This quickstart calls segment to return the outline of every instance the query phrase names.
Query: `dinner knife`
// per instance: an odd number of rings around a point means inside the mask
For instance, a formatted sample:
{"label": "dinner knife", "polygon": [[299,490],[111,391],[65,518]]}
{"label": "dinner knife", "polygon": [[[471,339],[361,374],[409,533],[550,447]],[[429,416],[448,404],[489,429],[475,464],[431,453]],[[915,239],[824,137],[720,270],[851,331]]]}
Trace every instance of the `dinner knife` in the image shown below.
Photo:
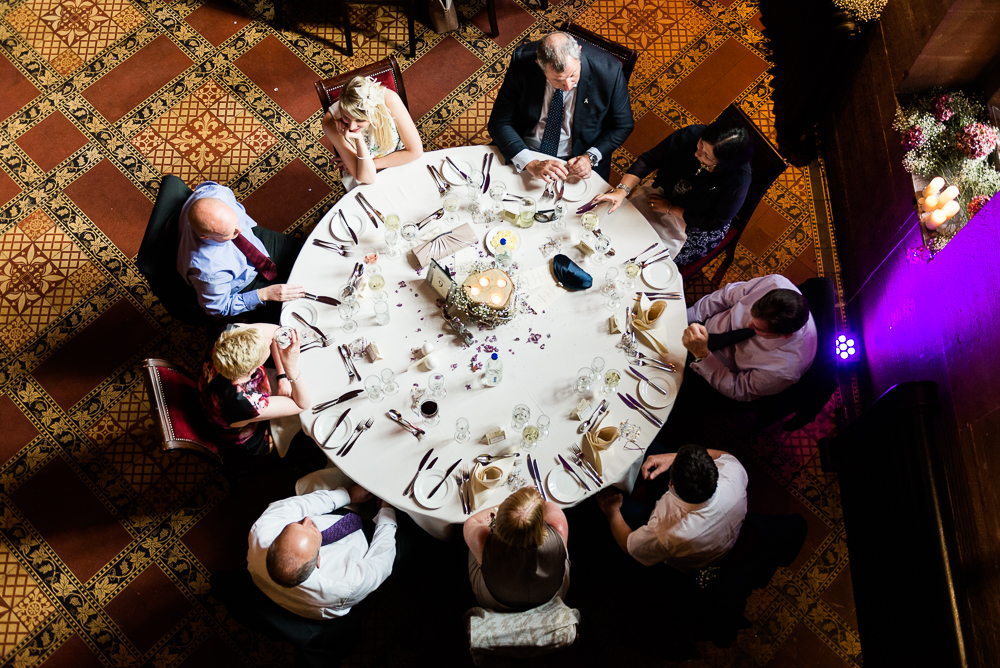
{"label": "dinner knife", "polygon": [[330,439],[337,429],[345,419],[351,408],[347,408],[338,419],[327,437],[323,441],[321,445],[322,448],[325,448]]}
{"label": "dinner knife", "polygon": [[539,481],[539,491],[544,501],[548,501],[549,499],[548,494],[544,488],[538,467],[537,458],[532,463],[534,470],[536,479]]}
{"label": "dinner knife", "polygon": [[458,167],[452,160],[450,157],[446,156],[446,160],[466,182],[470,178],[461,170]]}
{"label": "dinner knife", "polygon": [[338,345],[337,349],[341,356],[349,375],[349,382],[353,382],[355,376],[342,345]]}
{"label": "dinner knife", "polygon": [[320,403],[313,406],[312,409],[313,413],[316,413],[348,400],[355,398],[365,390],[361,389],[355,389],[345,393],[336,399]]}
{"label": "dinner knife", "polygon": [[[486,153],[488,154],[484,154],[483,159],[481,170],[484,176],[484,180],[485,182],[485,177],[487,170],[487,166],[488,160],[490,153]],[[485,189],[482,191],[485,192]]]}
{"label": "dinner knife", "polygon": [[446,471],[443,477],[439,482],[431,491],[428,495],[428,499],[432,498],[436,492],[440,489],[440,487],[446,483],[451,473],[455,468],[462,461],[460,457],[460,459],[453,463]]}
{"label": "dinner knife", "polygon": [[641,256],[658,245],[659,245],[659,242],[655,242],[649,246],[649,247],[632,258],[626,261],[626,263],[635,261]]}
{"label": "dinner knife", "polygon": [[[596,202],[592,200],[586,204],[577,209],[576,213],[581,214],[590,211],[605,202],[603,201]],[[603,193],[604,194],[612,193],[615,188],[611,188]]]}
{"label": "dinner knife", "polygon": [[656,253],[651,256],[639,264],[644,268],[649,265],[662,259],[669,258],[669,249],[664,249]]}
{"label": "dinner knife", "polygon": [[300,315],[296,312],[292,311],[292,316],[302,324],[310,329],[321,337],[321,339],[327,339],[326,335],[317,327],[313,325],[308,322]]}
{"label": "dinner knife", "polygon": [[652,387],[665,396],[669,393],[630,365],[628,367],[631,372],[637,377],[645,381]]}
{"label": "dinner knife", "polygon": [[629,396],[628,397],[619,392],[618,395],[626,406],[635,410],[641,414],[655,426],[662,429],[663,423],[653,415]]}
{"label": "dinner knife", "polygon": [[344,225],[347,229],[355,245],[358,245],[358,238],[356,234],[353,230],[349,225],[344,215],[342,210],[337,210],[340,216]]}
{"label": "dinner knife", "polygon": [[367,431],[369,430],[372,425],[373,419],[369,418],[368,422],[362,423],[362,429],[355,434],[345,447],[338,454],[338,456],[347,456],[361,436]]}
{"label": "dinner knife", "polygon": [[[367,199],[364,193],[358,192],[359,201],[365,206],[373,212],[380,222],[385,222],[381,212],[376,209]],[[378,228],[377,223],[374,227]]]}
{"label": "dinner knife", "polygon": [[483,193],[487,192],[489,188],[491,179],[490,173],[494,159],[494,155],[491,151],[488,155],[489,160],[485,171],[485,175],[483,189]]}
{"label": "dinner knife", "polygon": [[431,165],[426,165],[427,168],[431,176],[435,183],[435,185],[439,191],[439,194],[444,194],[446,190],[438,180],[436,173]]}
{"label": "dinner knife", "polygon": [[338,306],[342,303],[340,301],[334,298],[326,296],[320,295],[315,295],[311,293],[304,293],[304,298],[321,303],[334,306]]}
{"label": "dinner knife", "polygon": [[405,496],[409,495],[417,477],[421,471],[425,463],[429,460],[430,456],[433,452],[434,448],[432,448],[427,451],[422,459],[419,464],[416,472],[410,482],[403,491],[403,495]]}
{"label": "dinner knife", "polygon": [[433,469],[439,458],[435,457],[427,466],[428,470]]}
{"label": "dinner knife", "polygon": [[592,490],[583,479],[569,464],[562,456],[561,454],[557,454],[557,456],[564,468],[566,470],[573,475],[588,492]]}
{"label": "dinner knife", "polygon": [[363,205],[361,199],[356,194],[355,198],[359,205],[371,221],[373,225],[377,228],[378,224],[375,218],[371,212]]}
{"label": "dinner knife", "polygon": [[603,479],[598,475],[592,465],[586,461],[582,454],[575,455],[576,462],[580,467],[599,487],[603,485]]}
{"label": "dinner knife", "polygon": [[360,374],[357,369],[355,364],[354,364],[352,356],[346,345],[342,345],[344,356],[345,354],[345,361],[352,369],[354,374],[358,381],[360,381]]}

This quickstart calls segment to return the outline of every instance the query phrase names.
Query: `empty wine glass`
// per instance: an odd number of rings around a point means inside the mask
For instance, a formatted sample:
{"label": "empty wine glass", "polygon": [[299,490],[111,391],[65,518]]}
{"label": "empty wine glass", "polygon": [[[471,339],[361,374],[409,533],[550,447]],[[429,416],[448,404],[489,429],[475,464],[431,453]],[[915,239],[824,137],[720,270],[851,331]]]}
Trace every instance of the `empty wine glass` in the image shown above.
{"label": "empty wine glass", "polygon": [[440,372],[432,375],[428,381],[429,396],[434,399],[440,400],[446,397],[447,393],[445,387],[445,377]]}
{"label": "empty wine glass", "polygon": [[591,257],[591,261],[596,265],[604,265],[607,261],[606,253],[611,249],[611,241],[606,235],[600,234],[597,237],[593,247],[594,252]]}
{"label": "empty wine glass", "polygon": [[456,213],[459,208],[460,204],[459,198],[457,194],[449,192],[444,198],[443,207],[447,213],[446,220],[453,225],[458,223],[458,217]]}
{"label": "empty wine glass", "polygon": [[470,426],[469,421],[465,418],[459,418],[456,422],[456,430],[454,438],[458,442],[463,444],[469,442],[471,438]]}
{"label": "empty wine glass", "polygon": [[291,327],[283,326],[274,331],[273,340],[282,349],[286,348],[291,344],[293,328]]}
{"label": "empty wine glass", "polygon": [[382,391],[388,396],[392,396],[398,393],[399,389],[399,386],[394,377],[394,373],[391,369],[387,368],[380,373]]}
{"label": "empty wine glass", "polygon": [[543,440],[548,437],[551,423],[551,418],[544,414],[538,416],[536,423],[538,430],[538,440]]}
{"label": "empty wine glass", "polygon": [[418,231],[416,225],[412,222],[407,222],[403,224],[400,232],[401,236],[408,246],[411,244],[416,237]]}
{"label": "empty wine glass", "polygon": [[381,379],[377,376],[373,375],[366,378],[364,384],[368,399],[374,403],[382,402],[384,396]]}
{"label": "empty wine glass", "polygon": [[477,171],[472,171],[468,174],[467,187],[470,203],[475,202],[479,202],[482,195],[482,188],[484,177],[482,173]]}
{"label": "empty wine glass", "polygon": [[517,430],[521,430],[523,428],[530,418],[531,413],[529,407],[523,404],[517,404],[513,410],[512,415],[512,427]]}
{"label": "empty wine glass", "polygon": [[[399,259],[400,253],[397,247],[400,237],[398,229],[390,229],[387,224],[387,228],[385,232],[385,242],[387,247],[385,254],[389,259]],[[397,228],[399,227],[397,215]]]}
{"label": "empty wine glass", "polygon": [[560,232],[566,230],[566,221],[567,205],[563,202],[558,202],[553,205],[553,209],[551,225],[551,229],[555,232]]}
{"label": "empty wine glass", "polygon": [[614,393],[620,382],[621,378],[620,371],[613,369],[609,369],[604,375],[604,381],[602,391],[604,395],[610,395]]}
{"label": "empty wine glass", "polygon": [[[373,305],[376,321],[378,325],[387,325],[390,321],[389,306],[386,301],[375,301]],[[385,293],[376,293],[380,295]]]}
{"label": "empty wine glass", "polygon": [[592,361],[591,367],[590,367],[593,373],[593,378],[596,380],[601,374],[605,367],[605,360],[601,357],[595,357]]}
{"label": "empty wine glass", "polygon": [[493,203],[491,209],[490,216],[495,222],[499,222],[503,209],[503,200],[507,193],[507,185],[500,180],[496,180],[491,185],[488,192]]}
{"label": "empty wine glass", "polygon": [[601,289],[601,293],[606,297],[613,293],[615,288],[615,282],[619,273],[619,269],[612,267],[607,270],[605,277],[605,282]]}
{"label": "empty wine glass", "polygon": [[344,303],[338,307],[338,312],[343,322],[343,331],[346,333],[350,333],[356,330],[358,326],[357,324],[353,319],[354,312],[352,309],[352,305]]}
{"label": "empty wine glass", "polygon": [[583,367],[578,371],[578,375],[574,389],[579,396],[584,397],[589,393],[594,378],[592,369],[589,367]]}

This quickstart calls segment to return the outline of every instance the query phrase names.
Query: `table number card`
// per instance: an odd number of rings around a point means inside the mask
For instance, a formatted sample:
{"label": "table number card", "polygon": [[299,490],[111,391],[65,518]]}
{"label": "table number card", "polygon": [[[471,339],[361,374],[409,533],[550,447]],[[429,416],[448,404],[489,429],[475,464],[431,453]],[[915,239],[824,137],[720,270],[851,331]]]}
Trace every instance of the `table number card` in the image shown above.
{"label": "table number card", "polygon": [[426,280],[430,287],[442,298],[447,299],[454,282],[448,270],[432,259],[431,261]]}

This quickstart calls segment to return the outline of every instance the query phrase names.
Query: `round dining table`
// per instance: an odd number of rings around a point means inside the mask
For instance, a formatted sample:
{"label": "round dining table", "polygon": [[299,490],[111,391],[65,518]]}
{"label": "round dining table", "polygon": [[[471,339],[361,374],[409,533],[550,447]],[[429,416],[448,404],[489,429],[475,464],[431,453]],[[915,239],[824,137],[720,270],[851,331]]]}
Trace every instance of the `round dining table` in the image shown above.
{"label": "round dining table", "polygon": [[[307,410],[300,415],[303,428],[320,444],[329,434],[319,432],[317,418],[351,409],[345,423],[351,430],[372,417],[373,423],[346,455],[337,456],[342,439],[327,444],[326,455],[345,476],[409,515],[430,534],[443,539],[467,519],[456,485],[442,487],[451,493],[439,508],[428,509],[404,492],[429,448],[440,472],[460,461],[455,471],[472,466],[475,455],[515,452],[520,448],[521,434],[511,426],[513,408],[520,403],[530,408],[530,425],[543,413],[551,418],[549,433],[530,453],[544,482],[552,469],[563,469],[560,454],[591,487],[561,506],[575,505],[598,489],[571,458],[572,447],[582,445],[581,421],[571,416],[581,398],[575,390],[578,371],[599,357],[622,377],[617,391],[641,400],[618,332],[612,334],[605,296],[600,292],[608,268],[617,267],[624,278],[623,263],[659,240],[649,223],[627,200],[617,212],[608,215],[606,204],[596,209],[601,232],[609,237],[616,254],[598,265],[576,245],[584,235],[577,209],[610,186],[595,173],[568,192],[566,230],[553,233],[551,224],[538,222],[524,230],[501,221],[473,225],[467,189],[444,159],[449,156],[459,169],[479,171],[490,146],[470,146],[427,152],[415,162],[379,172],[375,183],[356,187],[331,208],[313,230],[296,261],[289,280],[313,294],[332,296],[348,281],[356,261],[363,261],[366,247],[379,249],[378,265],[385,279],[390,321],[377,325],[371,290],[362,289],[354,332],[344,333],[338,307],[308,300],[283,304],[282,323],[295,311],[313,320],[336,344],[301,352],[300,367],[314,404],[335,399],[386,369],[392,369],[400,391],[373,403],[365,393],[317,414]],[[474,264],[494,261],[483,240],[499,228],[511,229],[520,237],[511,274],[530,307],[509,322],[490,330],[465,320],[475,341],[469,346],[445,323],[439,296],[426,281],[428,272],[401,241],[399,258],[387,258],[384,223],[375,226],[356,197],[360,192],[383,217],[396,213],[403,223],[419,221],[442,207],[443,199],[426,166],[439,168],[461,200],[457,224],[446,217],[423,228],[412,245],[468,222],[478,238],[475,246],[439,260],[460,284]],[[614,455],[604,461],[603,482],[629,492],[639,473],[643,452],[659,429],[615,394],[604,395],[597,380],[587,398],[594,407],[607,398],[610,411],[601,426],[618,425],[627,419],[642,430],[631,445],[622,438],[612,446]],[[678,371],[670,380],[679,389],[686,352],[680,340],[687,321],[684,299],[669,300],[663,317],[667,354],[658,354],[639,343],[646,355],[673,363]],[[541,199],[546,183],[503,163],[497,152],[489,173],[491,185],[503,180],[511,194],[534,196],[540,210],[552,208],[552,199]],[[440,424],[427,428],[413,408],[412,391],[426,386],[432,373],[444,374],[446,396],[438,401]],[[593,276],[593,288],[572,292],[556,284],[550,271],[554,246]],[[336,346],[363,338],[377,347],[382,360],[352,359],[362,379],[349,381],[347,367]],[[360,234],[354,257],[344,257],[312,241],[343,241],[340,210]],[[504,366],[501,384],[490,387],[483,385],[483,367],[494,351]],[[427,432],[419,440],[386,415],[391,408]],[[435,370],[414,364],[426,343],[434,347]],[[618,310],[622,318],[638,290],[650,290],[640,276]],[[455,440],[457,419],[468,419],[472,438],[464,444]],[[655,287],[684,294],[679,271],[668,271],[669,284]],[[497,505],[513,490],[503,484],[479,508]],[[497,428],[505,430],[505,439],[488,445],[485,434]],[[531,480],[521,455],[514,470],[530,484]],[[649,411],[664,422],[673,404]],[[327,432],[336,420],[330,415],[323,422]],[[482,196],[485,208],[492,204],[488,195]],[[517,202],[504,204],[516,213]],[[654,370],[646,375],[667,376]]]}

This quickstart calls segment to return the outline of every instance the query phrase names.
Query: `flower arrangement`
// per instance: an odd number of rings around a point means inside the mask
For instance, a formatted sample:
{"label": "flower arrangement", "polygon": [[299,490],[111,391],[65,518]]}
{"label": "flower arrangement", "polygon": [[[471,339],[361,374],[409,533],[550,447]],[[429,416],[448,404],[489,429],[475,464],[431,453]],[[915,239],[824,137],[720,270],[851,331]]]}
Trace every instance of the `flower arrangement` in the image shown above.
{"label": "flower arrangement", "polygon": [[855,21],[860,22],[874,21],[879,18],[888,0],[834,0],[834,5],[850,14]]}
{"label": "flower arrangement", "polygon": [[[916,97],[911,104],[897,109],[893,128],[901,134],[901,144],[906,152],[902,165],[908,172],[925,177],[942,176],[948,183],[959,187],[958,201],[970,219],[1000,190],[1000,174],[989,161],[989,156],[994,153],[1000,140],[997,129],[988,123],[983,105],[959,91],[950,92],[934,89],[928,93]],[[961,228],[963,218],[958,215],[953,225],[946,225],[933,232],[930,242],[931,250],[939,250]]]}

